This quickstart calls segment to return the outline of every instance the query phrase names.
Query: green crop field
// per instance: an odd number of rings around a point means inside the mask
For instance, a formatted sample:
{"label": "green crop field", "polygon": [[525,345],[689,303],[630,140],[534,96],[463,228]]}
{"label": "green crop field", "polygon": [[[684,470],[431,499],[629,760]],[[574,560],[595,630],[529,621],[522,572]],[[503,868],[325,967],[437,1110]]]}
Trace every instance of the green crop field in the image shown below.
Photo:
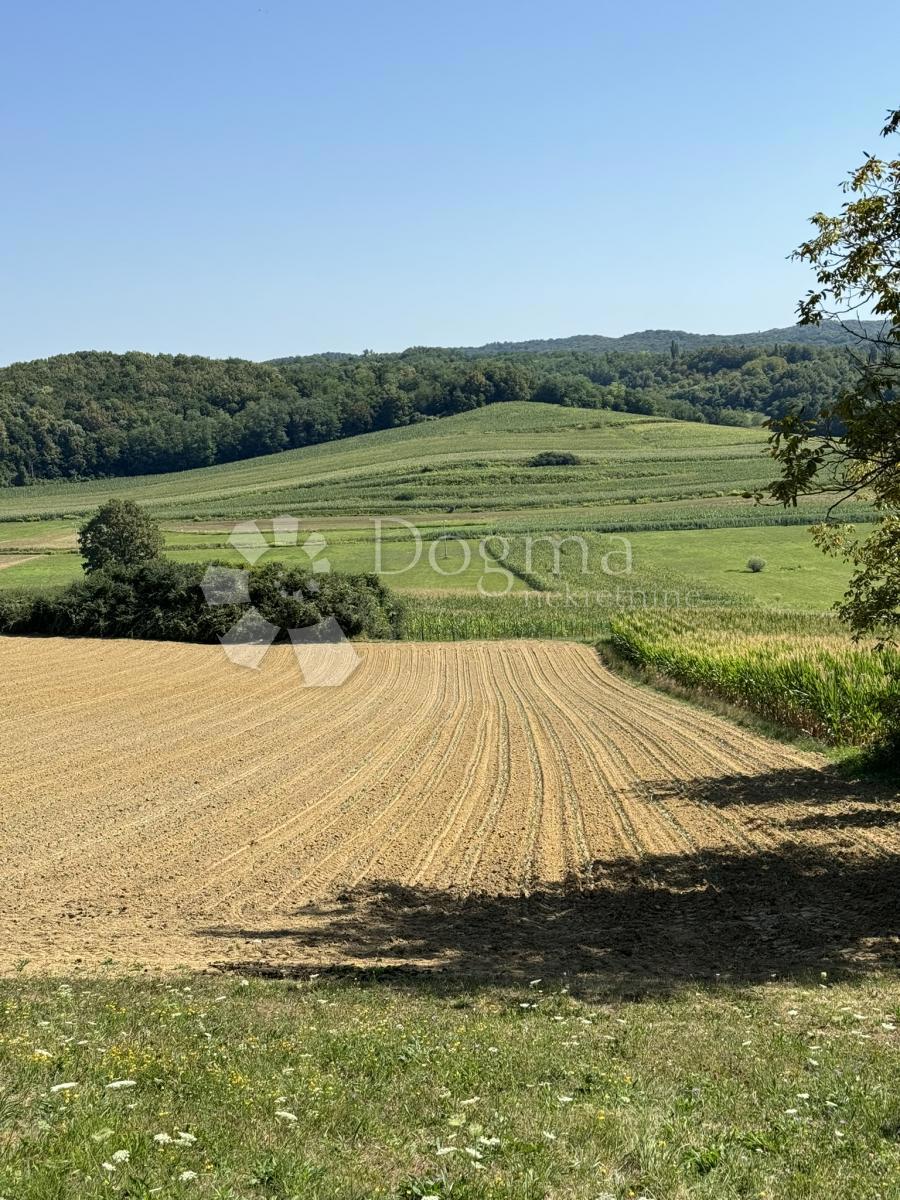
{"label": "green crop field", "polygon": [[[305,563],[302,543],[308,530],[321,530],[327,538],[329,562],[335,570],[374,571],[379,565],[373,516],[388,513],[417,527],[386,520],[380,534],[382,571],[396,589],[439,594],[472,592],[461,621],[440,617],[429,603],[411,628],[444,630],[491,627],[548,629],[548,610],[521,621],[522,608],[485,608],[477,591],[521,591],[526,585],[553,591],[565,586],[607,589],[611,581],[598,566],[610,547],[599,535],[622,532],[632,539],[633,557],[630,588],[654,591],[676,583],[682,591],[699,590],[707,600],[802,608],[827,606],[841,595],[849,572],[843,564],[823,558],[812,546],[804,526],[824,515],[816,500],[791,511],[756,504],[743,494],[762,487],[772,474],[762,432],[531,403],[494,405],[449,418],[226,465],[168,475],[0,490],[0,590],[62,586],[81,575],[75,544],[78,523],[101,502],[113,495],[133,498],[165,522],[166,553],[180,560],[241,562],[228,540],[234,522],[255,519],[265,531],[271,518],[286,512],[302,521],[297,546],[273,546],[270,556]],[[531,577],[524,569],[524,540],[530,535],[564,536],[583,532],[591,547],[590,578]],[[529,467],[530,456],[547,449],[574,451],[582,461],[575,467]],[[589,636],[606,628],[606,616],[570,617],[552,627]],[[767,570],[752,577],[744,568],[750,554],[767,558]],[[500,557],[516,572],[508,582],[496,567]],[[850,513],[865,520],[871,510],[858,503]]]}
{"label": "green crop field", "polygon": [[[712,496],[762,485],[772,472],[762,453],[763,433],[535,403],[495,405],[452,417],[259,458],[185,472],[74,484],[45,484],[0,490],[0,520],[82,515],[112,495],[127,496],[164,518],[265,516],[287,510],[297,515],[369,514],[378,512],[493,511]],[[530,468],[526,459],[547,449],[574,451],[585,461],[578,467]]]}

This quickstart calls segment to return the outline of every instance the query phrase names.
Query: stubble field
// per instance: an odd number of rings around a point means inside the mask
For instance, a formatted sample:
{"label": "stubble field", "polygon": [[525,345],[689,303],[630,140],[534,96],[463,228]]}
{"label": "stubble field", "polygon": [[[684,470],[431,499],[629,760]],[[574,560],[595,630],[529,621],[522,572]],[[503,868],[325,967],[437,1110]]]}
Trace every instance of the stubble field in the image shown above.
{"label": "stubble field", "polygon": [[111,961],[124,966],[250,966],[272,972],[399,965],[453,972],[562,970],[693,977],[721,972],[756,978],[770,969],[891,960],[896,948],[890,913],[900,841],[884,795],[871,786],[830,782],[819,761],[613,676],[584,645],[536,642],[360,645],[361,665],[340,688],[304,688],[291,647],[273,647],[258,672],[232,667],[217,646],[11,638],[0,641],[0,674],[8,753],[0,811],[2,966],[73,970]]}

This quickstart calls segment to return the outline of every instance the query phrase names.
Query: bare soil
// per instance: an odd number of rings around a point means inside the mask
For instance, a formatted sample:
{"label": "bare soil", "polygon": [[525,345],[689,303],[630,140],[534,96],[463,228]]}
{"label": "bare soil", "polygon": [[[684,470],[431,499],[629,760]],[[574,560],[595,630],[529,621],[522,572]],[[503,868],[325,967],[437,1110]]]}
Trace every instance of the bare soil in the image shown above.
{"label": "bare soil", "polygon": [[542,642],[360,645],[361,665],[342,687],[305,688],[291,646],[273,646],[258,671],[232,666],[220,648],[147,642],[0,638],[0,718],[5,734],[0,804],[0,969],[89,970],[104,964],[259,970],[274,973],[395,968],[479,975],[542,972],[601,973],[650,981],[880,966],[896,962],[900,802],[894,789],[838,780],[819,760],[617,677],[584,645]]}

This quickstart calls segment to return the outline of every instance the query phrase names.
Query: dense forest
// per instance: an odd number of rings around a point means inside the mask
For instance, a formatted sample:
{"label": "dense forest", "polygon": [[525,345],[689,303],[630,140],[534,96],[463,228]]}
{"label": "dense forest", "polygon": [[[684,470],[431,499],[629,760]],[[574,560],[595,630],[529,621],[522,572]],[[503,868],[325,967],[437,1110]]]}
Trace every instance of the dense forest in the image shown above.
{"label": "dense forest", "polygon": [[838,347],[856,345],[860,339],[876,337],[883,327],[880,321],[851,321],[848,325],[832,320],[826,320],[817,325],[801,325],[730,335],[698,334],[677,330],[653,329],[614,337],[592,334],[553,339],[537,339],[515,342],[495,342],[476,347],[463,347],[463,352],[476,356],[491,354],[550,352],[565,350],[666,352],[673,342],[683,351],[727,344],[747,348],[773,347],[784,344],[824,347]]}
{"label": "dense forest", "polygon": [[151,473],[204,466],[436,418],[496,402],[529,401],[610,409],[694,421],[749,426],[797,407],[815,416],[852,378],[853,368],[846,350],[793,342],[766,346],[716,345],[688,350],[673,337],[664,352],[573,350],[473,354],[467,351],[417,348],[394,354],[323,355],[265,363],[137,353],[81,352],[0,368],[0,484],[26,485],[40,480]]}

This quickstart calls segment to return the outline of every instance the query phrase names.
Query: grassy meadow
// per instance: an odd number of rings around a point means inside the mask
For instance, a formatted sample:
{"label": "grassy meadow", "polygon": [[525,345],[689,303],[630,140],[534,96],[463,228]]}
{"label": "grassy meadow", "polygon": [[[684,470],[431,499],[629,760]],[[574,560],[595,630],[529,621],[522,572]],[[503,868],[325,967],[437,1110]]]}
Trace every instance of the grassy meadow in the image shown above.
{"label": "grassy meadow", "polygon": [[[448,418],[256,459],[170,475],[0,489],[0,589],[41,589],[63,585],[80,576],[75,533],[82,518],[110,495],[128,496],[163,521],[167,553],[175,559],[241,563],[228,538],[235,521],[253,519],[266,531],[270,518],[286,511],[302,520],[298,546],[272,547],[286,561],[307,562],[302,545],[306,530],[321,530],[328,540],[328,558],[334,570],[371,571],[378,567],[372,516],[385,513],[417,525],[422,545],[400,521],[384,523],[382,565],[392,586],[411,593],[452,594],[469,613],[468,592],[479,612],[478,628],[490,628],[490,608],[484,610],[478,590],[507,592],[503,575],[482,570],[499,557],[514,571],[508,590],[606,589],[611,580],[599,565],[612,545],[602,535],[628,534],[634,548],[630,588],[652,592],[676,578],[683,591],[700,591],[706,599],[769,606],[824,608],[840,596],[847,578],[846,567],[817,555],[804,527],[824,514],[815,500],[794,512],[755,504],[744,495],[762,486],[771,475],[764,432],[530,403],[496,405]],[[584,535],[591,547],[590,578],[571,578],[567,563],[558,575],[542,564],[538,546],[530,572],[523,569],[525,537]],[[606,617],[573,621],[570,614],[555,627],[560,636],[591,636],[605,628]],[[534,453],[547,449],[578,452],[579,466],[528,467]],[[749,576],[745,559],[759,553],[771,564],[758,576]],[[510,606],[497,604],[498,636],[513,627]],[[434,625],[451,630],[473,627],[469,617],[455,625],[452,616]],[[871,511],[861,503],[851,513],[864,520]],[[544,633],[554,631],[544,614],[538,627]],[[497,539],[510,539],[508,554]]]}
{"label": "grassy meadow", "polygon": [[431,982],[273,981],[210,977],[30,979],[0,984],[0,1194],[22,1200],[62,1197],[154,1196],[328,1200],[550,1200],[601,1200],[757,1197],[805,1200],[898,1196],[900,1112],[895,1086],[900,1064],[898,996],[883,979],[833,984],[826,976],[804,986],[784,981],[750,987],[699,986],[634,1002],[615,994],[573,995],[563,982],[463,988]]}

